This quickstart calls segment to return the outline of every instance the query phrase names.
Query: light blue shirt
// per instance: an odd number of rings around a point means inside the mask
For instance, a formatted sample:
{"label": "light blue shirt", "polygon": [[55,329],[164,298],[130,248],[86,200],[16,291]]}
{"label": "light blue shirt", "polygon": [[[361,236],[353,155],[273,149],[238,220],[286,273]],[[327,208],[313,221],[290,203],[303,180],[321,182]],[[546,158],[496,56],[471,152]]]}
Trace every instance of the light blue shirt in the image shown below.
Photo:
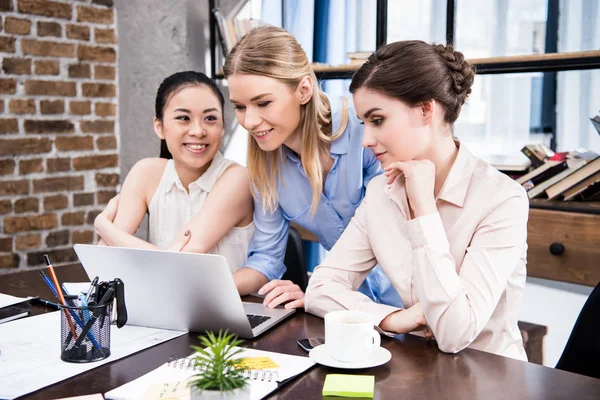
{"label": "light blue shirt", "polygon": [[[277,209],[272,213],[263,209],[260,197],[254,199],[254,235],[249,247],[249,256],[245,266],[260,272],[270,280],[280,279],[286,270],[284,259],[290,223],[294,222],[315,234],[320,244],[328,251],[332,248],[350,221],[364,196],[367,185],[373,177],[382,173],[381,166],[370,149],[365,149],[362,144],[364,130],[356,116],[354,109],[350,107],[348,124],[343,134],[336,140],[331,143],[330,154],[333,160],[333,164],[326,179],[315,215],[311,215],[312,189],[302,167],[300,160],[294,152],[283,145],[280,167],[281,178],[277,184],[278,199],[279,203]],[[381,268],[377,266],[371,272],[359,290],[377,302],[402,307],[402,301]],[[332,132],[337,132],[340,124],[341,113],[337,112],[332,116]]]}

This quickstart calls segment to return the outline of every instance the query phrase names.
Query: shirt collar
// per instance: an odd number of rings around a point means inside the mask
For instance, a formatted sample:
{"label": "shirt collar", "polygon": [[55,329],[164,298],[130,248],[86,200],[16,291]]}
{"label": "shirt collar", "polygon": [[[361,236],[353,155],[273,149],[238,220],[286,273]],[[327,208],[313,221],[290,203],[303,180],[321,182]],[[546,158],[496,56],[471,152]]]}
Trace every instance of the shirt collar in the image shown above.
{"label": "shirt collar", "polygon": [[[224,158],[220,152],[217,152],[213,158],[209,167],[198,179],[190,184],[190,188],[195,186],[206,192],[210,192],[220,175],[218,172],[220,170],[219,166],[223,162]],[[168,193],[174,186],[181,190],[186,191],[176,171],[173,160],[169,160],[169,164],[167,166],[165,181],[165,192]]]}
{"label": "shirt collar", "polygon": [[[437,197],[437,198],[453,204],[457,206],[462,207],[464,203],[473,172],[477,163],[477,159],[462,145],[456,139],[456,143],[459,149],[457,155],[444,184]],[[410,211],[408,202],[406,198],[405,189],[403,185],[391,184],[393,185],[386,185],[384,190],[391,199],[396,202],[407,219],[410,219]]]}
{"label": "shirt collar", "polygon": [[440,199],[453,204],[459,207],[463,206],[474,170],[478,160],[457,140],[455,140],[459,150],[455,160],[445,181],[437,197]]}

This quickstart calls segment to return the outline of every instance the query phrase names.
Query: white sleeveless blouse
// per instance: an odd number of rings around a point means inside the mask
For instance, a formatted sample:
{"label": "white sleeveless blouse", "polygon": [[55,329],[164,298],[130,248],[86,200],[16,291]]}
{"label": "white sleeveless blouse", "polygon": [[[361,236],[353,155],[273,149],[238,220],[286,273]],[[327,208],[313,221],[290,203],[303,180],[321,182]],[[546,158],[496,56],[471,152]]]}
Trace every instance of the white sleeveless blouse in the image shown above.
{"label": "white sleeveless blouse", "polygon": [[[211,165],[203,175],[194,182],[189,185],[189,194],[185,189],[176,171],[173,160],[168,161],[164,170],[161,180],[149,205],[149,242],[161,249],[166,249],[172,242],[177,234],[183,231],[185,226],[202,207],[211,189],[222,174],[234,161],[226,160],[219,151],[213,159]],[[254,224],[252,222],[244,227],[234,227],[225,235],[209,253],[222,255],[226,258],[230,269],[232,273],[244,265],[247,259],[248,248],[254,231]]]}

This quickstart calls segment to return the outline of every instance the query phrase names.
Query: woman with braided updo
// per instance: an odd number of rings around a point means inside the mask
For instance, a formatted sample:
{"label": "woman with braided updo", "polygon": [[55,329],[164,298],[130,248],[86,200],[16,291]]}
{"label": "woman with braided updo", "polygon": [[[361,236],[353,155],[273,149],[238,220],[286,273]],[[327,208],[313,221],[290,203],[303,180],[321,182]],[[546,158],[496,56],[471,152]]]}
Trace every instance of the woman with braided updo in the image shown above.
{"label": "woman with braided updo", "polygon": [[[526,356],[517,324],[526,274],[528,198],[522,187],[483,161],[476,158],[454,137],[453,126],[469,93],[474,79],[474,70],[452,46],[432,45],[419,41],[402,41],[383,46],[373,54],[354,76],[350,87],[358,116],[365,125],[363,145],[373,151],[387,173],[373,179],[368,186],[366,195],[347,228],[323,262],[313,273],[305,297],[305,310],[320,316],[337,309],[361,310],[370,313],[383,332],[390,335],[424,329],[427,336],[434,336],[441,351],[454,353],[468,347],[523,360]],[[380,265],[402,298],[405,309],[375,303],[353,289],[376,264]]]}

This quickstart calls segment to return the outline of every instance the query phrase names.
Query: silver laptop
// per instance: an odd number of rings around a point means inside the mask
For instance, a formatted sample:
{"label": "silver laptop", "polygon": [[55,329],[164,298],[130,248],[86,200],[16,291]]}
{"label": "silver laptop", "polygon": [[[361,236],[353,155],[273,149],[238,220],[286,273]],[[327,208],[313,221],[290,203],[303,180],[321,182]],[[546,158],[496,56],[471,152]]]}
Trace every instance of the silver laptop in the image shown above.
{"label": "silver laptop", "polygon": [[126,324],[191,332],[216,331],[226,329],[242,338],[252,338],[258,336],[296,311],[283,308],[270,309],[259,303],[242,302],[225,258],[218,255],[173,252],[77,244],[73,247],[91,281],[97,275],[101,282],[119,278],[124,282],[128,320]]}

